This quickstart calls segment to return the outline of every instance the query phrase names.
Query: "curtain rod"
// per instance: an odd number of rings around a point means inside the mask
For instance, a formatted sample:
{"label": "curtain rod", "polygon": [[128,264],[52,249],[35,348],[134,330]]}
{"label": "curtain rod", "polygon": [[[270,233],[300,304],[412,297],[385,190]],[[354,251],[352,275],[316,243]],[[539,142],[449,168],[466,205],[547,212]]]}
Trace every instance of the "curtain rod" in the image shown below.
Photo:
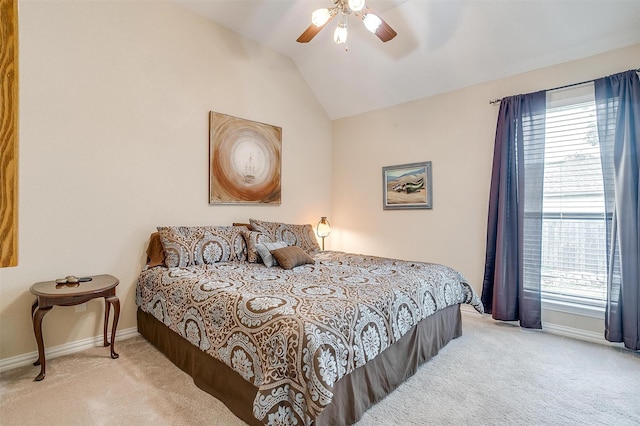
{"label": "curtain rod", "polygon": [[[588,80],[576,83],[569,84],[557,87],[551,89],[547,89],[547,91],[556,90],[558,90],[575,86],[588,83],[595,81],[595,79],[590,79],[592,80]],[[502,98],[496,98],[498,99],[491,100],[490,99],[489,104],[496,104],[501,102]],[[640,73],[640,68],[635,69],[631,71],[634,71],[638,73]]]}

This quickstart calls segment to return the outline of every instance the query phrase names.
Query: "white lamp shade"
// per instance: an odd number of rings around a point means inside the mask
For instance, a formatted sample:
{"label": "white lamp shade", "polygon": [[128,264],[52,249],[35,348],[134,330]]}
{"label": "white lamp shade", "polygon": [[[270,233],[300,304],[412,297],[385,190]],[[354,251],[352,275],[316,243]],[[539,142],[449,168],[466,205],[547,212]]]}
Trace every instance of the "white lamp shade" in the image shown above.
{"label": "white lamp shade", "polygon": [[381,24],[382,22],[380,18],[374,14],[368,13],[363,16],[363,22],[365,26],[370,32],[375,33],[378,28]]}
{"label": "white lamp shade", "polygon": [[346,25],[342,24],[338,24],[334,33],[334,40],[336,44],[346,43],[348,32],[347,34],[347,29]]}
{"label": "white lamp shade", "polygon": [[364,7],[365,5],[365,1],[363,0],[349,0],[348,3],[349,7],[352,11],[357,12],[361,11]]}
{"label": "white lamp shade", "polygon": [[331,15],[330,16],[330,11],[326,8],[316,9],[312,14],[312,19],[311,17],[312,22],[315,26],[319,27],[325,24],[329,19]]}
{"label": "white lamp shade", "polygon": [[330,233],[331,229],[330,228],[330,224],[326,217],[322,217],[320,221],[317,225],[316,232],[318,236],[322,238],[327,237]]}

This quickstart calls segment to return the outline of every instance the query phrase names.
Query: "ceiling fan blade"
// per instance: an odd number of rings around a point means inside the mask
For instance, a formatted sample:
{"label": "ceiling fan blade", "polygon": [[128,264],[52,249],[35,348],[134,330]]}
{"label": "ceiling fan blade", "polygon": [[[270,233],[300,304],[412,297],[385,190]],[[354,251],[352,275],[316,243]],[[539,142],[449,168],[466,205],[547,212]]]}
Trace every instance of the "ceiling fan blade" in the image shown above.
{"label": "ceiling fan blade", "polygon": [[381,18],[382,23],[381,24],[376,31],[376,35],[382,42],[386,42],[389,41],[394,38],[397,34],[395,30]]}
{"label": "ceiling fan blade", "polygon": [[332,14],[325,24],[321,26],[317,26],[313,23],[300,35],[296,41],[300,43],[307,43],[313,39],[328,23],[332,21],[336,14]]}
{"label": "ceiling fan blade", "polygon": [[370,13],[374,15],[380,19],[381,23],[378,27],[375,32],[376,36],[383,42],[387,42],[394,38],[397,34],[395,30],[381,18],[379,14],[371,9],[367,8],[363,10],[364,14]]}

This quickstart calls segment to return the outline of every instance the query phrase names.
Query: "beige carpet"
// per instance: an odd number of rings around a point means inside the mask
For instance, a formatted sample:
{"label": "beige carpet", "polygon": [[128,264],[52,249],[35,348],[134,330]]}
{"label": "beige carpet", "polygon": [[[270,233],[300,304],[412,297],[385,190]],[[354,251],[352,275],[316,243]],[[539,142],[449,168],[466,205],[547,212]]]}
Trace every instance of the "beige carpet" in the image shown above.
{"label": "beige carpet", "polygon": [[[427,424],[562,425],[640,425],[640,354],[602,345],[593,344],[497,323],[486,317],[466,313],[463,317],[463,336],[453,341],[403,385],[364,415],[358,426]],[[99,425],[116,424],[139,425],[243,425],[240,421],[217,400],[198,389],[191,380],[141,337],[116,342],[119,360],[110,360],[108,348],[96,348],[48,361],[46,379],[40,383],[32,381],[40,367],[22,367],[0,374],[0,425]]]}

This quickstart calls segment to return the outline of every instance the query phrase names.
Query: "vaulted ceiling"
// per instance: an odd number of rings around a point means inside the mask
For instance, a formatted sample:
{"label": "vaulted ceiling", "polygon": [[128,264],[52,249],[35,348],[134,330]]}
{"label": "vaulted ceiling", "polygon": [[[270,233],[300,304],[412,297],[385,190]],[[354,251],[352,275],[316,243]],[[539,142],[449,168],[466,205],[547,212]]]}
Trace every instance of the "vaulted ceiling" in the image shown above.
{"label": "vaulted ceiling", "polygon": [[311,14],[317,8],[333,6],[333,0],[173,0],[178,4],[242,35],[291,58],[295,63],[331,119],[341,118],[489,81],[635,44],[640,42],[640,0],[368,0],[366,5],[374,10],[399,33],[393,40],[383,43],[365,29],[354,15],[348,17],[348,50],[332,41],[336,20],[330,23],[308,44],[297,43],[296,38],[309,26]]}

